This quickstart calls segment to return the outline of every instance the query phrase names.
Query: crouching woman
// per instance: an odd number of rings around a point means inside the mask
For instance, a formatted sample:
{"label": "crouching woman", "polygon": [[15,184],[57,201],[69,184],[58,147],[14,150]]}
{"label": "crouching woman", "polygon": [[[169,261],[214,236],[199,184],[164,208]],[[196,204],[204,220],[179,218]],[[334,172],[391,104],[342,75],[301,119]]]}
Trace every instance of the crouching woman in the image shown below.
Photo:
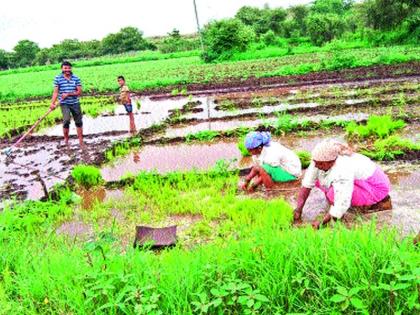
{"label": "crouching woman", "polygon": [[364,155],[352,152],[348,145],[333,139],[329,139],[322,142],[316,146],[312,153],[312,161],[304,177],[298,197],[298,204],[294,214],[294,220],[300,220],[304,206],[312,188],[317,187],[322,190],[331,206],[329,212],[324,217],[322,222],[314,221],[312,225],[318,229],[321,224],[325,224],[332,220],[341,219],[351,206],[362,207],[375,205],[379,208],[386,209],[392,208],[389,196],[390,186],[390,182],[386,174],[374,162]]}
{"label": "crouching woman", "polygon": [[241,188],[250,192],[254,191],[256,187],[262,184],[268,189],[272,187],[275,182],[286,182],[296,180],[301,174],[301,163],[299,157],[291,150],[277,142],[271,141],[271,136],[269,132],[249,132],[245,139],[245,146],[252,156],[253,156],[254,164],[249,175],[245,178],[245,182],[242,183]]}

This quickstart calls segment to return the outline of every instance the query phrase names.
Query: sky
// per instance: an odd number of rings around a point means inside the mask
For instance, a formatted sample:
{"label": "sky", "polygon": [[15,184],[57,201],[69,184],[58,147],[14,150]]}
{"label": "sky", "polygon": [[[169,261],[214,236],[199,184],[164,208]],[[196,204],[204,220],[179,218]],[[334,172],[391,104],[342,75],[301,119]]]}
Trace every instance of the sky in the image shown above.
{"label": "sky", "polygon": [[[136,26],[147,36],[163,35],[175,28],[179,29],[182,34],[192,33],[196,31],[196,25],[193,6],[193,0],[122,0],[118,1],[100,0],[74,0],[68,1],[46,0],[1,0],[0,21],[0,48],[10,52],[19,40],[28,39],[38,43],[41,48],[48,47],[65,39],[76,39],[83,40],[100,39],[110,33],[114,33],[126,26]],[[213,19],[217,19],[233,16],[240,7],[247,5],[262,7],[266,3],[271,7],[287,7],[292,5],[310,3],[312,0],[196,0],[200,24],[202,25]]]}

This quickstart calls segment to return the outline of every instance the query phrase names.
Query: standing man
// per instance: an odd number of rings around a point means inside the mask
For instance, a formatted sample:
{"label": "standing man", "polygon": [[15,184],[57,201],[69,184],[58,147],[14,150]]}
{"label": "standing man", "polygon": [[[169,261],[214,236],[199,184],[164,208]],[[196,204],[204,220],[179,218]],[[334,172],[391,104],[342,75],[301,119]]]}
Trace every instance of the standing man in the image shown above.
{"label": "standing man", "polygon": [[80,79],[72,73],[72,66],[70,62],[64,61],[61,66],[62,73],[54,78],[54,91],[52,96],[52,100],[50,108],[53,110],[57,107],[56,102],[58,97],[63,116],[63,130],[65,145],[68,146],[69,140],[69,131],[71,116],[73,116],[77,130],[77,134],[79,141],[80,147],[84,148],[83,139],[83,130],[82,113],[80,105],[79,98],[82,92],[82,87]]}

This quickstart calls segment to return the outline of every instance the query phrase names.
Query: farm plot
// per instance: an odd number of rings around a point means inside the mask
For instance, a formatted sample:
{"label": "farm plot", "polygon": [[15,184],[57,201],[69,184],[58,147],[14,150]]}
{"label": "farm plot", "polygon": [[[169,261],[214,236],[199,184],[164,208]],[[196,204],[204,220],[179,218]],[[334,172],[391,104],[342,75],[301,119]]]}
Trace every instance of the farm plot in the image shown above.
{"label": "farm plot", "polygon": [[[72,131],[72,146],[68,153],[56,147],[61,137],[59,125],[44,129],[27,140],[7,164],[0,164],[3,214],[0,218],[1,255],[5,266],[2,301],[5,309],[25,313],[136,313],[143,314],[264,313],[341,312],[414,313],[418,311],[418,250],[413,244],[413,237],[419,230],[419,128],[418,75],[363,80],[338,77],[322,83],[312,75],[300,77],[299,84],[278,82],[271,86],[244,86],[242,92],[234,89],[212,94],[167,98],[157,95],[140,99],[141,108],[136,115],[138,134],[132,137],[128,132],[128,117],[116,115],[101,115],[86,122],[87,156],[73,145],[76,140]],[[391,178],[393,210],[371,214],[352,212],[333,228],[315,232],[309,227],[292,225],[292,210],[296,202],[297,183],[248,195],[238,191],[238,168],[245,170],[250,164],[250,157],[243,157],[238,145],[244,133],[254,129],[270,130],[277,140],[297,151],[310,151],[322,138],[335,137],[346,139],[358,150],[375,158]],[[136,225],[160,226],[178,225],[178,243],[175,248],[156,254],[148,250],[132,249]],[[43,195],[43,184],[51,194],[53,185],[64,182],[77,163],[101,165],[101,171],[81,166],[85,171],[73,176],[76,180],[68,187],[55,188],[46,202],[28,201],[22,202],[4,201],[14,195],[21,199],[37,199]],[[308,202],[304,220],[309,221],[324,213],[326,204],[315,189]],[[102,183],[101,176],[106,180],[106,185],[87,189],[83,187]],[[1,148],[10,145],[9,139],[2,139]]]}
{"label": "farm plot", "polygon": [[[366,72],[363,77],[371,77],[387,75],[392,76],[398,76],[404,74],[418,74],[419,48],[415,47],[396,46],[387,48],[369,48],[349,50],[338,55],[330,52],[296,55],[260,60],[252,60],[228,62],[217,64],[205,64],[197,57],[191,57],[163,60],[144,61],[127,64],[123,63],[79,68],[74,70],[81,79],[84,87],[84,91],[88,94],[108,93],[116,90],[115,78],[119,75],[124,74],[133,90],[141,92],[154,90],[170,92],[174,89],[183,90],[188,86],[189,91],[200,89],[231,86],[241,87],[247,80],[250,87],[254,83],[267,83],[280,82],[289,83],[297,79],[293,76],[322,71],[333,72],[332,77],[338,78],[341,74],[333,74],[338,70],[361,67],[355,71],[345,71],[347,79],[360,77],[361,73]],[[33,97],[45,97],[50,95],[52,80],[58,72],[53,70],[35,72],[11,73],[0,73],[0,102],[11,101]],[[319,80],[326,74],[317,75]],[[373,69],[362,70],[371,66]]]}

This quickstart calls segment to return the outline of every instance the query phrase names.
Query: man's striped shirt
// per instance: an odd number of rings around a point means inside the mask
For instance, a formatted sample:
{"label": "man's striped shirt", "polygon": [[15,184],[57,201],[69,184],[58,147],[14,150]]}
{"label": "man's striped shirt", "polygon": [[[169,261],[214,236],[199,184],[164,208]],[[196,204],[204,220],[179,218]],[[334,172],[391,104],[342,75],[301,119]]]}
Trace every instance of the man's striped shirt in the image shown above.
{"label": "man's striped shirt", "polygon": [[55,76],[54,83],[54,87],[58,87],[59,93],[59,101],[61,105],[73,105],[79,103],[79,97],[77,96],[69,96],[63,100],[61,98],[63,97],[61,97],[63,93],[72,93],[77,91],[77,86],[81,86],[81,80],[76,76],[72,74],[70,78],[71,79],[66,79],[63,74],[62,74]]}

